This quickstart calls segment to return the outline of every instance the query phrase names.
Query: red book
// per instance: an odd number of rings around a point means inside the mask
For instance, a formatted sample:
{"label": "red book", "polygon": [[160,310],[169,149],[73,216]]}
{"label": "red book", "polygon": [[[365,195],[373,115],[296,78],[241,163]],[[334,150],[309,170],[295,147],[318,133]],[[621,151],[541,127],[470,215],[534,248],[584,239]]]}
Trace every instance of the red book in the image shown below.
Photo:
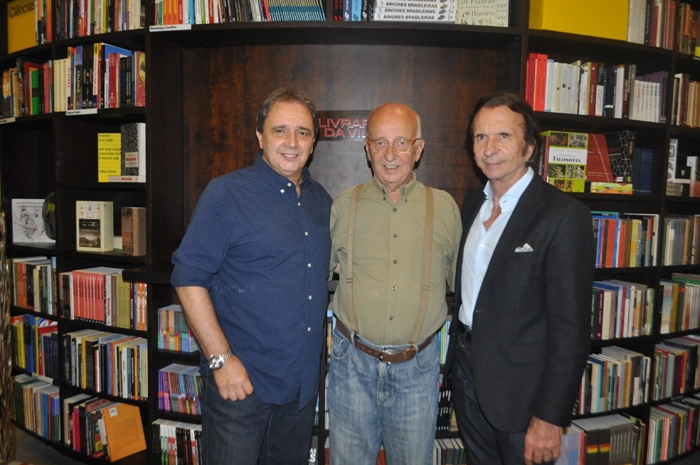
{"label": "red book", "polygon": [[536,61],[535,77],[534,86],[535,84],[534,93],[534,100],[535,104],[532,110],[539,111],[544,111],[545,105],[547,74],[547,66],[548,56],[545,54],[537,54]]}
{"label": "red book", "polygon": [[601,134],[589,134],[588,154],[586,166],[586,180],[590,182],[614,182],[605,136]]}

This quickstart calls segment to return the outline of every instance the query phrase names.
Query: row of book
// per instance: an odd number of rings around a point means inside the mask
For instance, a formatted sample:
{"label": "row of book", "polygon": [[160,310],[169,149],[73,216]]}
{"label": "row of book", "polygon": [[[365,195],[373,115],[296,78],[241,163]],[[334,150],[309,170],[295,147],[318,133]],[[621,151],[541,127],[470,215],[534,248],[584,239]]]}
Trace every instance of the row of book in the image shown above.
{"label": "row of book", "polygon": [[648,437],[646,455],[646,463],[659,463],[668,461],[682,454],[695,448],[700,442],[700,393],[695,395],[681,398],[669,403],[651,407],[649,416]]}
{"label": "row of book", "polygon": [[14,0],[7,3],[8,54],[34,46],[77,37],[145,28],[145,2],[137,0]]}
{"label": "row of book", "polygon": [[661,400],[681,395],[689,391],[700,387],[700,370],[698,366],[700,359],[700,335],[688,335],[676,338],[665,339],[655,345],[654,356],[655,360],[654,385],[652,400]]}
{"label": "row of book", "polygon": [[577,465],[581,464],[592,465],[625,464],[642,465],[655,462],[646,462],[643,454],[647,433],[647,426],[641,420],[626,414],[614,414],[597,417],[573,420],[570,426],[566,428],[562,441],[560,457],[556,463]]}
{"label": "row of book", "polygon": [[684,2],[677,0],[630,0],[629,7],[628,40],[630,42],[673,50],[690,55],[695,55],[698,32],[698,13],[689,2]]}
{"label": "row of book", "polygon": [[670,279],[660,279],[660,288],[662,295],[661,311],[660,334],[666,334],[693,329],[700,327],[700,275],[683,273],[673,273]]}
{"label": "row of book", "polygon": [[649,380],[652,367],[650,358],[642,354],[625,348],[614,346],[602,347],[600,354],[590,354],[587,363],[583,376],[574,412],[579,415],[604,412],[639,405],[649,401]]}
{"label": "row of book", "polygon": [[51,315],[58,315],[58,301],[56,281],[56,257],[32,256],[33,257],[14,258],[8,259],[7,266],[12,305],[17,307]]}
{"label": "row of book", "polygon": [[200,2],[192,0],[156,0],[154,24],[158,26],[204,24],[213,24],[237,22],[303,21],[325,21],[324,4],[318,0],[218,0],[207,2]]}
{"label": "row of book", "polygon": [[174,304],[158,309],[158,338],[157,347],[160,349],[189,353],[199,351],[199,345],[187,323],[182,307],[178,304]]}
{"label": "row of book", "polygon": [[596,268],[605,268],[634,267],[656,266],[658,253],[657,239],[659,234],[658,227],[659,214],[624,213],[614,212],[592,211],[592,217],[594,238],[596,242]]}
{"label": "row of book", "polygon": [[542,53],[529,53],[526,65],[526,84],[525,97],[535,111],[574,114],[629,119],[662,123],[666,122],[665,96],[669,72],[661,71],[638,75],[636,64],[629,63],[617,64],[608,64],[600,62],[575,60],[571,63],[560,63]]}
{"label": "row of book", "polygon": [[158,375],[158,405],[160,410],[169,411],[186,414],[201,415],[201,406],[200,395],[202,391],[202,382],[199,370],[199,366],[174,363],[159,370]]}
{"label": "row of book", "polygon": [[90,329],[84,329],[63,334],[63,359],[66,381],[76,387],[127,399],[142,400],[148,398],[148,342],[146,338]]}
{"label": "row of book", "polygon": [[651,335],[653,326],[655,288],[643,284],[617,280],[607,280],[605,281],[594,281],[592,290],[593,294],[591,326],[591,340],[606,340]]}
{"label": "row of book", "polygon": [[671,117],[671,124],[681,126],[700,127],[700,82],[690,79],[689,73],[678,73],[674,75]]}
{"label": "row of book", "polygon": [[143,282],[128,282],[123,280],[122,269],[107,267],[94,267],[85,269],[58,273],[61,304],[61,316],[73,320],[96,322],[104,325],[145,331],[147,327],[147,284]]}
{"label": "row of book", "polygon": [[123,48],[101,42],[97,42],[91,45],[79,45],[67,48],[66,69],[66,100],[61,99],[61,106],[65,100],[66,110],[117,108],[139,106],[145,106],[146,57],[145,52]]}
{"label": "row of book", "polygon": [[58,329],[56,321],[29,314],[10,316],[10,330],[12,357],[13,365],[24,369],[30,373],[34,373],[54,379],[58,379],[59,368],[58,363],[59,346]]}
{"label": "row of book", "polygon": [[663,229],[664,236],[663,257],[662,263],[664,266],[677,265],[689,265],[698,264],[698,255],[700,244],[700,215],[686,216],[688,215],[669,215],[664,218]]}
{"label": "row of book", "polygon": [[333,0],[333,15],[334,21],[396,21],[419,22],[436,22],[497,27],[509,27],[509,0],[497,0],[486,2],[479,0],[363,0]]}
{"label": "row of book", "polygon": [[61,436],[59,387],[53,384],[52,379],[36,375],[20,374],[13,378],[14,396],[14,403],[12,411],[4,413],[12,415],[12,419],[20,426],[50,441],[60,441]]}
{"label": "row of book", "polygon": [[119,108],[137,106],[145,106],[145,52],[135,51],[99,42],[92,45],[68,47],[67,58],[42,61],[19,57],[15,61],[15,66],[3,70],[3,95],[2,118],[12,118],[58,112],[89,109]]}
{"label": "row of book", "polygon": [[151,463],[163,465],[198,465],[202,463],[202,446],[201,442],[202,430],[201,424],[195,424],[162,419],[157,419],[151,425],[152,443],[151,454]]}
{"label": "row of book", "polygon": [[108,400],[83,393],[63,399],[64,417],[64,444],[72,449],[81,453],[91,458],[114,462],[130,455],[146,450],[145,436],[139,408],[133,405]]}

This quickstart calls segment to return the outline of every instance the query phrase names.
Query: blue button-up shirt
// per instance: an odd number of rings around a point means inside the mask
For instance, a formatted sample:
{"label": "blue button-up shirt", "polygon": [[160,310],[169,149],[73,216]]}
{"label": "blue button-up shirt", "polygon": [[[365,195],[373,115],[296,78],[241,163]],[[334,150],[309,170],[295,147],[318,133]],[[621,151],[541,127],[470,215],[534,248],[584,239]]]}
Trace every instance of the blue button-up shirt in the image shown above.
{"label": "blue button-up shirt", "polygon": [[[208,289],[220,324],[234,354],[238,356],[247,370],[257,396],[264,402],[278,404],[291,402],[300,393],[300,409],[317,395],[328,296],[327,275],[331,243],[329,230],[331,197],[319,183],[311,179],[308,170],[303,171],[300,198],[293,183],[270,168],[259,153],[253,166],[226,174],[211,181],[200,198],[182,243],[173,255],[174,270],[171,280],[172,286],[200,286]],[[207,361],[202,353],[202,370],[208,370]]]}

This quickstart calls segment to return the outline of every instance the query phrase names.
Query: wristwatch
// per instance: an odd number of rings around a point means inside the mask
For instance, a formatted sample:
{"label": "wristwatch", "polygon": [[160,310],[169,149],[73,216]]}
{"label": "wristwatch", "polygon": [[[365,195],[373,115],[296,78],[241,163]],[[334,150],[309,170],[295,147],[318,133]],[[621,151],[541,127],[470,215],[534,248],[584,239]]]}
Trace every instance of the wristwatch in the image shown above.
{"label": "wristwatch", "polygon": [[217,370],[221,368],[226,360],[233,356],[231,348],[222,354],[218,355],[212,355],[209,360],[209,368],[212,370]]}

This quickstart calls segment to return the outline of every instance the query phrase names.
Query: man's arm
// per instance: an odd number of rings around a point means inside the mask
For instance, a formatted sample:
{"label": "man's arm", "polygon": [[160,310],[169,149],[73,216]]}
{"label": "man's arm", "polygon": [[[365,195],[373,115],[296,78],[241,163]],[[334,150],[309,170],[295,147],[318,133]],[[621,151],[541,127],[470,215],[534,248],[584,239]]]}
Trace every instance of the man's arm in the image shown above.
{"label": "man's arm", "polygon": [[[209,293],[205,288],[197,286],[190,286],[186,287],[175,287],[184,311],[188,325],[194,334],[200,347],[207,359],[212,355],[222,354],[231,348],[219,324]],[[233,354],[220,369],[212,371],[220,394],[224,399],[241,400],[253,392],[253,387],[249,379],[247,371],[237,356]]]}
{"label": "man's arm", "polygon": [[545,275],[547,290],[546,303],[547,308],[548,342],[547,355],[535,407],[535,413],[529,425],[525,441],[525,464],[556,460],[560,451],[562,426],[567,424],[578,389],[590,346],[590,295],[594,271],[595,245],[593,240],[590,213],[587,208],[580,204],[566,210],[557,228],[556,234],[547,253],[547,261]]}

